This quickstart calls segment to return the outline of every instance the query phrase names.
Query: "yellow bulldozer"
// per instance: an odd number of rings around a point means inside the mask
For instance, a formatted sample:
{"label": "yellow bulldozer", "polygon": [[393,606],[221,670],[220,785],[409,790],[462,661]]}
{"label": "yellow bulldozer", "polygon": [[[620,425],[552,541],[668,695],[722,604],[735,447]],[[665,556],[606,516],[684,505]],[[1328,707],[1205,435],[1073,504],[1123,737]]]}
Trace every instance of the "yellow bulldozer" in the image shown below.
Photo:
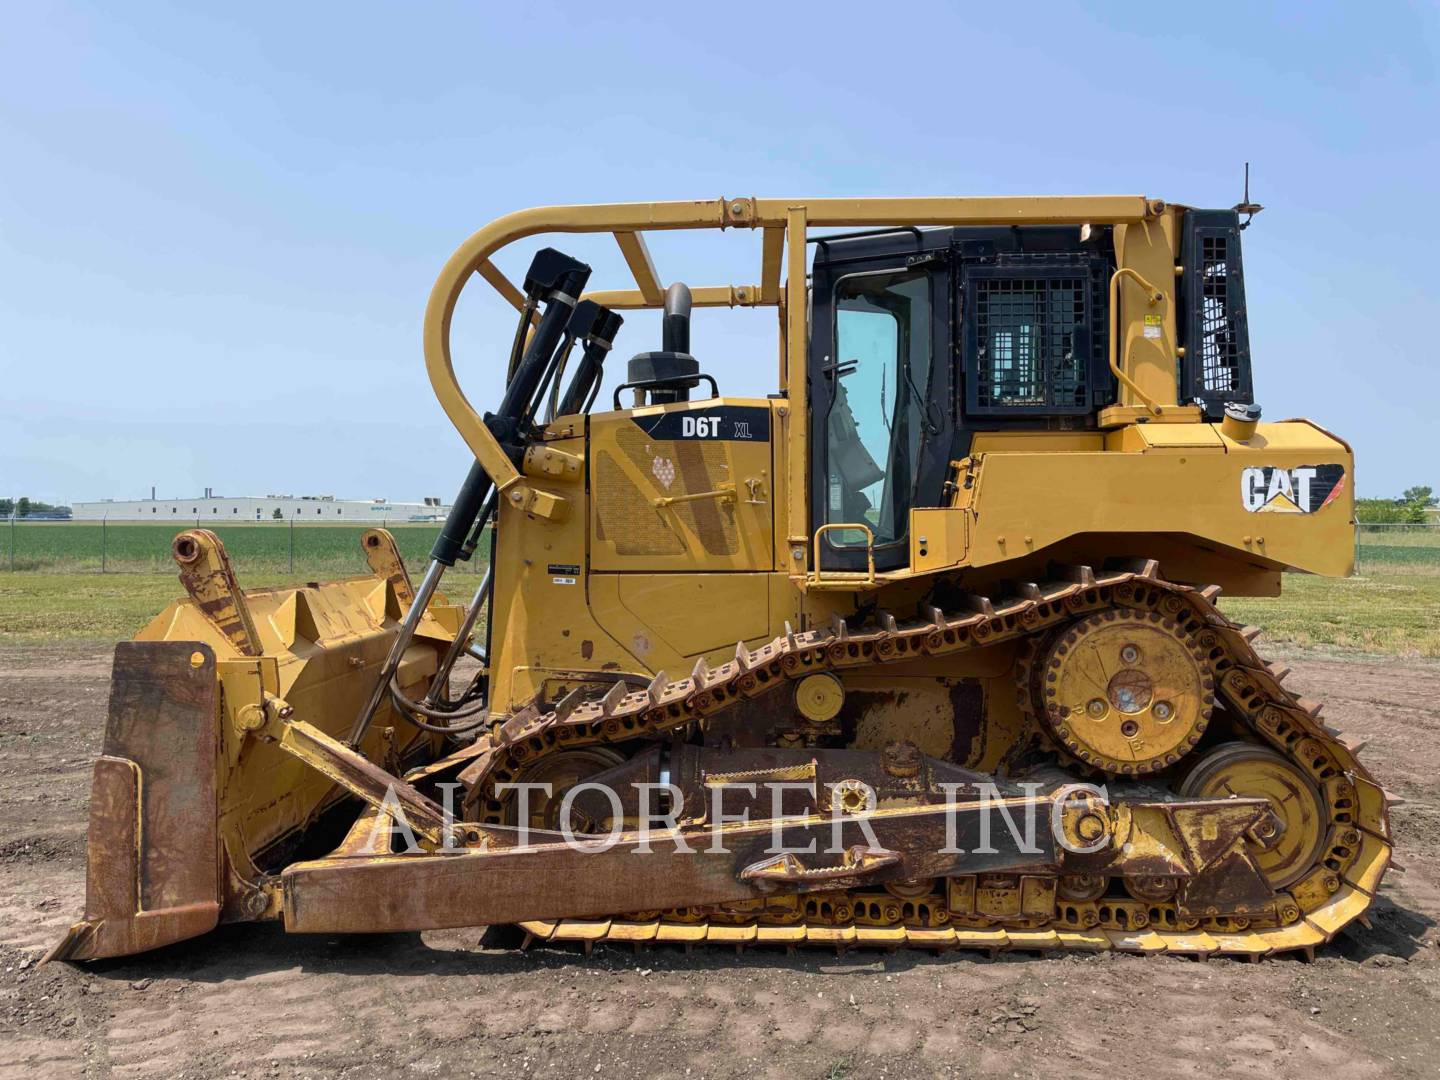
{"label": "yellow bulldozer", "polygon": [[[1251,956],[1317,948],[1367,911],[1392,856],[1385,795],[1343,737],[1254,650],[1256,632],[1218,610],[1217,595],[1276,596],[1286,571],[1344,575],[1353,569],[1353,452],[1343,440],[1305,419],[1264,422],[1254,401],[1240,234],[1258,206],[1209,211],[1138,196],[1009,198],[731,199],[539,208],[506,215],[468,238],[444,267],[425,312],[424,353],[432,389],[475,457],[423,573],[413,579],[385,529],[363,535],[370,576],[244,592],[217,536],[196,528],[172,546],[186,594],[116,651],[109,715],[90,805],[86,914],[51,954],[76,960],[130,954],[200,935],[226,921],[278,920],[298,934],[511,926],[545,942],[1128,951]],[[482,415],[459,388],[449,328],[462,289],[478,277],[517,309],[502,402]],[[773,308],[778,322],[778,391],[763,397],[726,397],[727,368],[691,336],[691,308]],[[758,280],[719,286],[664,285],[645,240],[655,230],[732,230],[757,250]],[[511,242],[571,233],[611,233],[633,280],[594,290],[587,264],[541,247],[518,285],[493,260]],[[596,400],[626,310],[661,310],[661,341],[635,354],[608,400]],[[489,566],[468,605],[446,600],[441,576],[480,552]]]}

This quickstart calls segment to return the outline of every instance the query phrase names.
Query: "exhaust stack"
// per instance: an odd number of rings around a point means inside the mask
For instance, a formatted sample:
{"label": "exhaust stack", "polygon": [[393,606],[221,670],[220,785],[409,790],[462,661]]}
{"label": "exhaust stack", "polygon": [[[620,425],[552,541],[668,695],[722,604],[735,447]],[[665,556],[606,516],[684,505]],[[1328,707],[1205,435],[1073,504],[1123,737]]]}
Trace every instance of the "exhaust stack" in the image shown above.
{"label": "exhaust stack", "polygon": [[637,354],[628,363],[626,385],[635,389],[635,406],[649,405],[689,401],[690,392],[701,380],[698,361],[690,353],[690,318],[693,298],[687,285],[678,282],[671,285],[666,293],[662,321],[662,350]]}

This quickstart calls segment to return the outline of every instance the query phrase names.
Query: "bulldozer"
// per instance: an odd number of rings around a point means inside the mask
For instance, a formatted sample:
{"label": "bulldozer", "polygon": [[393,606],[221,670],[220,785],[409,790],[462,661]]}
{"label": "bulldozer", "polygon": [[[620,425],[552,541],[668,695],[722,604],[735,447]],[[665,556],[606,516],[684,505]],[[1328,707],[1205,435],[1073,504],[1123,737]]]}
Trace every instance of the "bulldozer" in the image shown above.
{"label": "bulldozer", "polygon": [[[406,932],[465,927],[520,928],[526,942],[1014,950],[1097,950],[1251,957],[1317,949],[1367,913],[1392,856],[1386,794],[1356,758],[1361,744],[1330,727],[1217,604],[1218,595],[1278,596],[1285,572],[1343,575],[1353,572],[1353,453],[1346,441],[1308,420],[1265,421],[1255,400],[1240,237],[1257,206],[1212,211],[1141,196],[707,200],[534,208],[500,218],[469,237],[445,264],[428,302],[422,336],[429,383],[474,458],[424,569],[413,576],[384,528],[363,534],[366,576],[244,591],[220,539],[197,527],[172,542],[185,594],[116,651],[105,739],[92,776],[85,913],[50,955],[79,961],[153,950],[237,921],[278,921],[293,933]],[[463,288],[490,285],[517,313],[500,403],[482,414],[462,392],[451,356],[451,320]],[[778,390],[761,398],[726,395],[727,370],[690,331],[695,309],[771,308],[777,319]],[[659,276],[646,234],[700,229],[758,249],[752,283],[692,286]],[[494,260],[508,244],[576,234],[610,234],[631,280],[592,288],[590,266],[554,247],[538,247],[518,285]],[[607,399],[599,393],[626,311],[659,311],[661,341],[641,342]],[[487,564],[468,603],[442,593],[443,575],[470,559]]]}

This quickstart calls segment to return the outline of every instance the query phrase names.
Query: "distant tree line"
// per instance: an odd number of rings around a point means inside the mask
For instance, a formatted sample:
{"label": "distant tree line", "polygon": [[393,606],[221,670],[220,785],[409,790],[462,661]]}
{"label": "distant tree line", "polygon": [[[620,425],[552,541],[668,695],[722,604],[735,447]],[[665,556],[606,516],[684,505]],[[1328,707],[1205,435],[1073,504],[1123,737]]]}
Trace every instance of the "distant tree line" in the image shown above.
{"label": "distant tree line", "polygon": [[1436,506],[1439,501],[1430,486],[1417,486],[1406,489],[1399,498],[1383,499],[1356,499],[1357,520],[1362,523],[1379,524],[1423,524],[1432,518],[1425,511]]}
{"label": "distant tree line", "polygon": [[42,516],[52,517],[59,516],[69,517],[72,509],[67,505],[57,505],[22,497],[17,500],[8,498],[0,498],[0,518]]}

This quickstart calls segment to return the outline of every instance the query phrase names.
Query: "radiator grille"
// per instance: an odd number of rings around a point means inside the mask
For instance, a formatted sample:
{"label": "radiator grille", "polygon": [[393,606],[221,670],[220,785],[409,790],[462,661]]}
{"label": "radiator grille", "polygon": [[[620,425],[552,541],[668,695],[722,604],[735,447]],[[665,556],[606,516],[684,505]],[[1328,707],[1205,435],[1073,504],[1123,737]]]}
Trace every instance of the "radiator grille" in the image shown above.
{"label": "radiator grille", "polygon": [[637,426],[618,429],[615,439],[627,465],[602,449],[597,453],[593,494],[597,536],[614,544],[618,555],[652,556],[681,554],[686,550],[680,534],[670,523],[676,520],[698,537],[707,556],[734,556],[740,548],[733,504],[707,499],[656,510],[653,498],[715,491],[720,484],[732,482],[724,443],[695,440],[656,441]]}
{"label": "radiator grille", "polygon": [[596,518],[596,536],[613,543],[619,555],[678,555],[685,550],[677,534],[662,518],[651,502],[652,497],[635,484],[609,452],[602,450],[597,453],[593,494]]}

